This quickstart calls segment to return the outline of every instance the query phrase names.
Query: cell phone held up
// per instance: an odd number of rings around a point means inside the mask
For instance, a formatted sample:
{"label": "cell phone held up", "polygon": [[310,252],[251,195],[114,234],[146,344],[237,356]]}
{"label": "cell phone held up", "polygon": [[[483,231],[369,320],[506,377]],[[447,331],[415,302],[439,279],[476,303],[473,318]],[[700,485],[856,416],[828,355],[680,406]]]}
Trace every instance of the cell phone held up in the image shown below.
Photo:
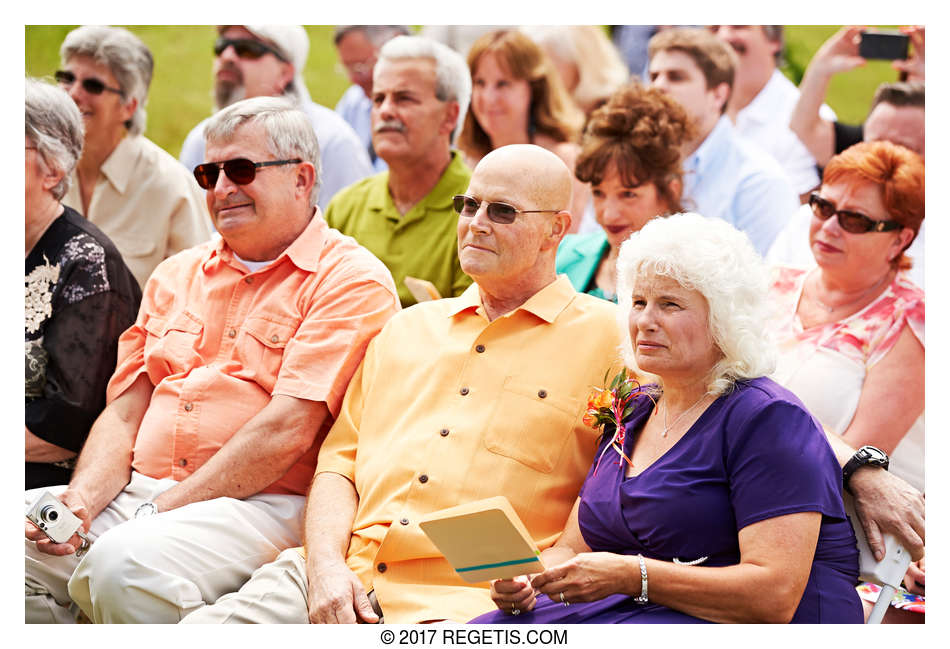
{"label": "cell phone held up", "polygon": [[72,513],[64,503],[47,491],[43,493],[37,501],[26,511],[26,517],[44,532],[54,543],[65,543],[73,536],[82,525],[82,521]]}
{"label": "cell phone held up", "polygon": [[894,31],[880,31],[876,32],[861,32],[858,55],[866,59],[889,60],[899,60],[908,58],[909,46],[909,35]]}

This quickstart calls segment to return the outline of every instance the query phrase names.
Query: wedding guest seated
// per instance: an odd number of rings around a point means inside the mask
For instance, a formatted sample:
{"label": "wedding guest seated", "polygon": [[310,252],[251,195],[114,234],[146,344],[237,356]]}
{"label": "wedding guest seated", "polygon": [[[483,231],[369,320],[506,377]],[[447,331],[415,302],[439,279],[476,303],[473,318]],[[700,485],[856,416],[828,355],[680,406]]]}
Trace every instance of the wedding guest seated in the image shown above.
{"label": "wedding guest seated", "polygon": [[842,506],[840,469],[820,427],[794,394],[765,377],[774,369],[775,355],[761,326],[767,311],[767,273],[747,237],[720,220],[687,214],[651,221],[622,246],[618,264],[619,326],[625,332],[621,348],[627,365],[636,375],[655,374],[657,385],[632,385],[630,414],[619,422],[597,410],[605,425],[597,455],[561,539],[541,555],[547,569],[534,577],[494,581],[491,595],[500,610],[477,618],[474,622],[531,623],[863,622],[860,602],[854,587],[858,573],[853,531]]}
{"label": "wedding guest seated", "polygon": [[924,167],[919,155],[889,142],[860,143],[831,159],[825,171],[823,185],[811,198],[810,247],[818,266],[810,270],[778,268],[771,289],[781,311],[779,332],[780,354],[775,379],[796,393],[824,426],[835,431],[854,447],[870,443],[890,454],[890,470],[923,491],[924,485],[924,293],[905,274],[908,264],[904,254],[924,220]]}
{"label": "wedding guest seated", "polygon": [[[920,157],[906,148],[888,142],[858,143],[829,161],[820,190],[811,196],[810,247],[818,266],[810,270],[783,267],[777,268],[772,289],[781,317],[778,326],[780,353],[775,379],[796,393],[824,427],[841,435],[847,443],[866,452],[859,460],[884,463],[889,459],[889,470],[923,492],[924,488],[924,292],[906,275],[909,264],[905,254],[924,220],[924,166]],[[849,487],[849,472],[845,468],[845,488]]]}
{"label": "wedding guest seated", "polygon": [[680,154],[682,143],[694,136],[694,129],[684,108],[674,99],[657,88],[646,88],[636,82],[614,93],[607,103],[593,113],[586,128],[575,170],[577,179],[590,184],[598,227],[593,233],[567,235],[558,248],[557,271],[566,274],[577,291],[616,301],[616,262],[621,244],[653,217],[684,211],[680,203],[683,185]]}
{"label": "wedding guest seated", "polygon": [[535,25],[520,27],[522,31],[543,48],[558,72],[565,88],[577,106],[587,115],[607,101],[610,96],[628,81],[630,74],[617,49],[600,26],[588,25]]}
{"label": "wedding guest seated", "polygon": [[189,170],[182,169],[170,155],[144,136],[146,117],[145,105],[153,72],[153,57],[146,44],[124,28],[101,26],[83,26],[68,33],[60,48],[62,67],[54,76],[80,109],[85,127],[85,141],[82,157],[71,174],[70,188],[61,201],[82,214],[111,238],[142,288],[156,266],[167,257],[208,240],[211,234],[210,222],[201,191]]}
{"label": "wedding guest seated", "polygon": [[105,406],[106,386],[115,367],[119,334],[134,323],[141,296],[140,288],[111,240],[80,214],[60,202],[70,185],[70,175],[82,153],[83,129],[80,111],[64,90],[27,78],[25,90],[25,409],[26,489],[68,482],[78,453],[94,421]]}
{"label": "wedding guest seated", "polygon": [[[570,98],[554,66],[541,47],[518,30],[501,30],[485,34],[475,41],[468,53],[467,60],[472,79],[472,101],[457,143],[471,169],[489,152],[504,145],[526,143],[536,144],[553,152],[573,171],[579,149],[576,140],[583,126],[584,116]],[[573,196],[570,208],[573,219],[572,231],[576,231],[589,199],[589,189],[577,180],[573,186]]]}

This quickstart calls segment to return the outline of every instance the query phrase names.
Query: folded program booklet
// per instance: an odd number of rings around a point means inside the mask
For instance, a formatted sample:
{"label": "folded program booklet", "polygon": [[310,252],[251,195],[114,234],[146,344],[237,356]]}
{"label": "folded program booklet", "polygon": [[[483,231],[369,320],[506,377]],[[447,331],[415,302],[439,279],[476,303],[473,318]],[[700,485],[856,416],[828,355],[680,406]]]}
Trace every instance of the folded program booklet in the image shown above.
{"label": "folded program booklet", "polygon": [[544,567],[540,559],[540,554],[529,533],[506,497],[499,496],[434,512],[421,520],[419,526],[464,580],[473,583],[505,578],[544,571]]}

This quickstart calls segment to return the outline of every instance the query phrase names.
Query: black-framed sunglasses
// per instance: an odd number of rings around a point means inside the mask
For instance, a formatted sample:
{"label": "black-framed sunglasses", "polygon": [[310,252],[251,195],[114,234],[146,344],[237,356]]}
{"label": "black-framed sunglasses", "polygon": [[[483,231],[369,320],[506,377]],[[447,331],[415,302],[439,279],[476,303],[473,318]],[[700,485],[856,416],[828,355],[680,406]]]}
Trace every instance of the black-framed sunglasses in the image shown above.
{"label": "black-framed sunglasses", "polygon": [[299,163],[303,161],[298,158],[292,159],[260,162],[256,162],[243,158],[235,158],[230,160],[215,162],[209,162],[198,165],[194,168],[194,175],[200,187],[207,190],[215,186],[219,177],[219,170],[223,169],[226,176],[235,183],[241,185],[247,185],[254,181],[258,168]]}
{"label": "black-framed sunglasses", "polygon": [[[554,213],[560,210],[521,210],[509,204],[495,201],[487,203],[486,213],[488,217],[492,222],[500,224],[510,224],[514,222],[516,215],[526,213]],[[475,216],[482,203],[483,202],[471,196],[465,195],[455,195],[453,199],[453,206],[456,212],[464,217],[471,218]]]}
{"label": "black-framed sunglasses", "polygon": [[[124,96],[123,90],[117,88],[113,88],[108,86],[100,79],[93,77],[88,77],[81,80],[81,85],[84,91],[93,95],[100,95],[104,92],[107,91]],[[73,72],[66,70],[57,70],[54,74],[55,80],[61,85],[70,87],[77,81],[77,77]]]}
{"label": "black-framed sunglasses", "polygon": [[837,210],[834,203],[820,196],[816,191],[809,196],[809,203],[815,216],[823,221],[837,215],[839,225],[844,231],[855,234],[859,234],[871,232],[884,232],[897,230],[903,227],[899,222],[892,220],[875,220],[861,213],[847,210]]}
{"label": "black-framed sunglasses", "polygon": [[216,41],[213,49],[215,56],[220,56],[229,46],[233,46],[236,54],[239,58],[249,60],[256,60],[268,53],[272,54],[284,63],[288,60],[276,49],[258,40],[243,38],[231,39],[223,37],[219,37]]}

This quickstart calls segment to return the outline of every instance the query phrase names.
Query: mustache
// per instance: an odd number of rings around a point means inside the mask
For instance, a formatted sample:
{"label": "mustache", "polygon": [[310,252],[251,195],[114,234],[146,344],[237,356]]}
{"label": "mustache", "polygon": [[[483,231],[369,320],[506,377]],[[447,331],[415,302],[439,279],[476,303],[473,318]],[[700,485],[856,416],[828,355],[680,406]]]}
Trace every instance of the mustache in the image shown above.
{"label": "mustache", "polygon": [[380,122],[374,127],[373,132],[378,133],[384,131],[395,131],[400,133],[404,133],[407,131],[407,127],[401,121],[394,119],[384,120]]}

